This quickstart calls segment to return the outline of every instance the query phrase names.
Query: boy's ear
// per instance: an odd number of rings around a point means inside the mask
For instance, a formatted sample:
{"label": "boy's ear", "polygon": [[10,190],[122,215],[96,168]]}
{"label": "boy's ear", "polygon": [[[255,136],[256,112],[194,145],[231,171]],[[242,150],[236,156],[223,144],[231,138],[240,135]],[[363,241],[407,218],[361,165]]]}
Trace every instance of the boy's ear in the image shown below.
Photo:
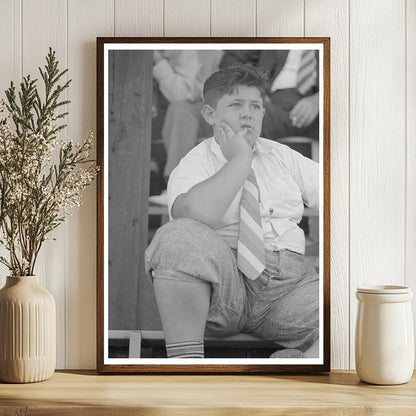
{"label": "boy's ear", "polygon": [[214,110],[210,105],[206,104],[204,104],[201,110],[202,115],[208,124],[213,125],[215,120]]}

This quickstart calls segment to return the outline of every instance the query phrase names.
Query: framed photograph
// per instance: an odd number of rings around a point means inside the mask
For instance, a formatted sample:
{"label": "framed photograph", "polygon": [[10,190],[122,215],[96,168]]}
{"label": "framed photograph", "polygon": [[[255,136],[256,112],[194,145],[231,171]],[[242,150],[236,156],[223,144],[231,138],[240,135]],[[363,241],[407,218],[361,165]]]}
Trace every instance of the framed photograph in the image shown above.
{"label": "framed photograph", "polygon": [[97,366],[100,373],[273,373],[330,371],[330,38],[97,38],[97,162],[100,167],[97,190]]}

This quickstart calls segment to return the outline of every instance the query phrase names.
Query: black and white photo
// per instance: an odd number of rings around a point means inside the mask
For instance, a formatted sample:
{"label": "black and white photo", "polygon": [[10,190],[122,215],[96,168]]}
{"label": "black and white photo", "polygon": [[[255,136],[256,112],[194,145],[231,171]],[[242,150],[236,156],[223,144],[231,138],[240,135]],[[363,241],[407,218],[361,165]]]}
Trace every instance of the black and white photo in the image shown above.
{"label": "black and white photo", "polygon": [[244,39],[172,38],[98,38],[97,51],[98,74],[97,97],[98,162],[100,166],[98,193],[98,245],[97,337],[99,372],[244,372],[329,371],[329,202],[329,38]]}

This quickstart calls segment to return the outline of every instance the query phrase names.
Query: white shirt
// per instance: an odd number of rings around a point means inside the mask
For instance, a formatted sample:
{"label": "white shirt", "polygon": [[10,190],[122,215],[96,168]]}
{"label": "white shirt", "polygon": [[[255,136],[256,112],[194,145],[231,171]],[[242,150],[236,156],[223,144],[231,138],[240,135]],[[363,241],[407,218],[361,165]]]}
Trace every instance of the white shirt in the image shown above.
{"label": "white shirt", "polygon": [[[305,237],[302,229],[297,225],[303,217],[304,203],[311,208],[319,209],[319,167],[317,163],[284,145],[264,138],[259,138],[256,144],[256,150],[252,165],[258,183],[260,196],[260,210],[266,250],[275,251],[286,249],[303,254],[305,250]],[[210,137],[192,149],[180,162],[170,176],[168,186],[169,216],[174,202],[178,196],[187,192],[194,186],[212,176],[222,168],[227,162],[214,138]],[[242,191],[241,188],[225,213],[220,223],[215,229],[228,244],[232,248],[237,248],[239,228],[239,210]]]}
{"label": "white shirt", "polygon": [[279,89],[296,88],[297,86],[297,79],[303,52],[303,50],[291,50],[289,52],[284,66],[278,75],[273,82],[271,89],[271,93]]}

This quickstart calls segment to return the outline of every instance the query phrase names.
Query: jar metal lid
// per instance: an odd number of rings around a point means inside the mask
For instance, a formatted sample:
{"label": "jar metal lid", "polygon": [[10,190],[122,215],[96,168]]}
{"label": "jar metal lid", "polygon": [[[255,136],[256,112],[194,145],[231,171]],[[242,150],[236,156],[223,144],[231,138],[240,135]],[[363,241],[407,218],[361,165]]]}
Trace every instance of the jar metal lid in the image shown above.
{"label": "jar metal lid", "polygon": [[358,287],[357,290],[358,293],[381,294],[404,294],[411,293],[411,291],[410,287],[405,286],[393,285],[373,285],[375,286],[362,287]]}

